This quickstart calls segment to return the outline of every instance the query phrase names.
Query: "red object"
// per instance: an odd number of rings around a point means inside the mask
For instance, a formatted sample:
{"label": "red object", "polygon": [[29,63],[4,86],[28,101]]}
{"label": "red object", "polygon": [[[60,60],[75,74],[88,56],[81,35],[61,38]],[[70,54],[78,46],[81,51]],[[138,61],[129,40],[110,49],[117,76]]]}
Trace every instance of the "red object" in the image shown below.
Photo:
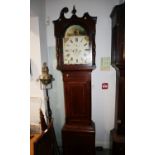
{"label": "red object", "polygon": [[102,89],[108,89],[108,83],[102,83]]}

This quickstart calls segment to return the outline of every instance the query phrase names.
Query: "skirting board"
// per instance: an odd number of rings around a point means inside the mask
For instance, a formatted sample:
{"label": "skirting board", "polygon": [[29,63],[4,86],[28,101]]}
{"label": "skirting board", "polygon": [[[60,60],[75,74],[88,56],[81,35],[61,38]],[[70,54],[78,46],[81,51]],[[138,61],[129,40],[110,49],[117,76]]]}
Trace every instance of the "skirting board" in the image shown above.
{"label": "skirting board", "polygon": [[110,147],[110,142],[105,141],[107,142],[100,141],[96,141],[96,145],[95,143],[96,146],[100,146],[104,148],[105,149],[109,149]]}

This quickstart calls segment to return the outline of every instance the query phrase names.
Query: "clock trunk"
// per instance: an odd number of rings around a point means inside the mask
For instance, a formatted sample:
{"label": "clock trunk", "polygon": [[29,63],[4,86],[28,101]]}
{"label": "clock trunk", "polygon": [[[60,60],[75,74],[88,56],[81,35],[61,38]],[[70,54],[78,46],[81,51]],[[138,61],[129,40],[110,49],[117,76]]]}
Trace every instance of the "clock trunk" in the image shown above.
{"label": "clock trunk", "polygon": [[77,124],[90,125],[91,123],[91,72],[85,71],[67,71],[63,73],[64,88],[65,102],[66,121],[66,124]]}

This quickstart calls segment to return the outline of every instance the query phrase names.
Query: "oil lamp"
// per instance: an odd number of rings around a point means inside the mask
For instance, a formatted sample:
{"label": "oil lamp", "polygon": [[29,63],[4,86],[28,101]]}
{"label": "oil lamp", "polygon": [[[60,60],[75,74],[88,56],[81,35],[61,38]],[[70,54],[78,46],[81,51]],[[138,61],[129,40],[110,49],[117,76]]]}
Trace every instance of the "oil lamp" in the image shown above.
{"label": "oil lamp", "polygon": [[52,112],[50,106],[49,100],[48,89],[51,89],[52,87],[52,82],[54,79],[52,75],[50,73],[49,75],[49,70],[47,64],[45,63],[43,63],[42,70],[42,75],[39,76],[40,84],[41,89],[45,90],[46,96],[47,106],[47,110],[46,115],[49,123],[50,121],[51,123],[52,116]]}

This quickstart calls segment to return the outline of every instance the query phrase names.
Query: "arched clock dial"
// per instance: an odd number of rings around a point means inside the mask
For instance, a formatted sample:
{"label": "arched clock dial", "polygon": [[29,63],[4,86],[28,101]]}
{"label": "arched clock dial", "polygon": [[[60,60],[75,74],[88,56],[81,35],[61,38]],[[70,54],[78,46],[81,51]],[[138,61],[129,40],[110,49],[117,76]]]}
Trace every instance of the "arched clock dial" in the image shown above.
{"label": "arched clock dial", "polygon": [[70,36],[72,37],[68,37],[64,38],[63,43],[63,50],[64,48],[63,54],[64,64],[91,64],[92,62],[92,54],[89,42],[89,37],[87,36]]}

